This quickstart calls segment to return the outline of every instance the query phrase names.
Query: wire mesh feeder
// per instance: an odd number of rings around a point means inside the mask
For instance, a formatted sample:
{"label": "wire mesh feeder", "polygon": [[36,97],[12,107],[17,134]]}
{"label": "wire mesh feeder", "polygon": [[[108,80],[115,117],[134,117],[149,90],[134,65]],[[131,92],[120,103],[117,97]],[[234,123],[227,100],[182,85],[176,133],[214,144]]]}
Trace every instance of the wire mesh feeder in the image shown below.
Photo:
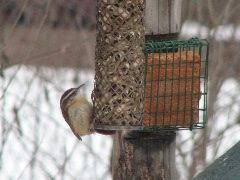
{"label": "wire mesh feeder", "polygon": [[208,42],[205,40],[200,40],[197,38],[193,38],[185,41],[147,42],[145,44],[146,55],[145,86],[144,113],[144,130],[156,131],[160,130],[172,130],[204,128],[206,122],[207,102],[208,58]]}
{"label": "wire mesh feeder", "polygon": [[93,110],[93,116],[94,126],[96,130],[113,130],[130,129],[135,130],[142,129],[143,115],[144,89],[144,65],[145,63],[143,50],[144,44],[144,36],[145,36],[143,23],[144,17],[145,0],[99,0],[97,3],[97,38],[96,45],[95,82],[92,97],[94,109]]}

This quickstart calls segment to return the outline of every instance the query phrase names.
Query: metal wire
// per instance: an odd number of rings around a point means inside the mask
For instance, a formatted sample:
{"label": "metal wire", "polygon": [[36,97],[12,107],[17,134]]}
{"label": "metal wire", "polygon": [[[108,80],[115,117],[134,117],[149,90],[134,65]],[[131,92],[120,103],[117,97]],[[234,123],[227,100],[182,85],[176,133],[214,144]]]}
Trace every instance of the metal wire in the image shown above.
{"label": "metal wire", "polygon": [[145,42],[145,54],[146,58],[145,69],[145,87],[144,110],[144,130],[149,131],[175,130],[204,128],[206,123],[207,109],[207,91],[208,69],[207,71],[208,63],[208,40],[201,40],[197,38],[193,38],[189,40],[157,42]]}
{"label": "metal wire", "polygon": [[144,88],[144,62],[145,62],[143,50],[144,42],[144,28],[143,24],[144,18],[144,12],[145,5],[144,1],[120,1],[104,0],[102,1],[97,1],[97,29],[95,75],[95,79],[94,90],[92,96],[93,104],[94,108],[93,113],[95,128],[97,129],[112,130],[119,130],[126,129],[137,130],[142,129]]}

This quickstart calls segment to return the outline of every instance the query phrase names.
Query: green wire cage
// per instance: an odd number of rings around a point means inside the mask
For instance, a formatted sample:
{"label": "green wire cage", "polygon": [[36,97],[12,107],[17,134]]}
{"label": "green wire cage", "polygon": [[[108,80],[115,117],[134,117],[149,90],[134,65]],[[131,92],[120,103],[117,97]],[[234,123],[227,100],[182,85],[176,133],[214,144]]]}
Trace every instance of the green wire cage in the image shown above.
{"label": "green wire cage", "polygon": [[160,42],[145,42],[146,67],[145,72],[145,87],[144,110],[143,126],[145,131],[158,131],[167,130],[172,131],[186,129],[200,129],[205,127],[207,112],[207,92],[208,70],[208,54],[209,48],[207,40],[201,40],[197,38],[193,38],[189,40],[180,40]]}

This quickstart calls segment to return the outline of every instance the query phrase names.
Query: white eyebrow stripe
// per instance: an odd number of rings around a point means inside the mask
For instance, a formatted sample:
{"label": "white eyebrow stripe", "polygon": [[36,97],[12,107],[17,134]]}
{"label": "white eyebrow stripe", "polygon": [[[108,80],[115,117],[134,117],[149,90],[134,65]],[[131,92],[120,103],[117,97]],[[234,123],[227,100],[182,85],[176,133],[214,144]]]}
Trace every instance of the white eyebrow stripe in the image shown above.
{"label": "white eyebrow stripe", "polygon": [[71,95],[76,91],[74,89],[68,93],[67,96],[66,96],[62,99],[61,104],[61,106],[63,102]]}

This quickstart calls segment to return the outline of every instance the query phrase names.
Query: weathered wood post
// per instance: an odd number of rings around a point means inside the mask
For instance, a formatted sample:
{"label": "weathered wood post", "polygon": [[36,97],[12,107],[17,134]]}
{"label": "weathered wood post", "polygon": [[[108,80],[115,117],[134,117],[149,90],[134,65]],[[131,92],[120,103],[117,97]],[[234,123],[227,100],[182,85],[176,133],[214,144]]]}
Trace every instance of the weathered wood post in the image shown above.
{"label": "weathered wood post", "polygon": [[[125,179],[170,179],[172,180],[177,179],[177,174],[175,164],[175,144],[176,136],[175,132],[171,132],[167,131],[155,133],[154,132],[134,131],[128,131],[119,131],[114,138],[113,159],[112,166],[113,178],[114,180]],[[146,34],[145,39],[148,40],[159,41],[176,39],[180,30],[181,0],[178,1],[174,0],[146,0],[145,27]]]}

